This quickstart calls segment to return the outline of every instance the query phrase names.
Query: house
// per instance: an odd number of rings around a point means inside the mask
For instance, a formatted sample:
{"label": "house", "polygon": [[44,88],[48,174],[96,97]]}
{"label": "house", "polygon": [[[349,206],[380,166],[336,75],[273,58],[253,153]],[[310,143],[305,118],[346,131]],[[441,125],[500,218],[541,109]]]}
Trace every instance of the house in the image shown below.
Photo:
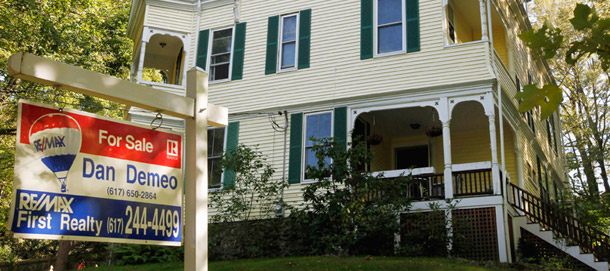
{"label": "house", "polygon": [[[446,207],[445,199],[454,199],[458,206],[451,214],[471,219],[478,242],[468,257],[506,262],[514,260],[517,241],[522,234],[532,234],[596,269],[608,269],[607,262],[594,262],[593,251],[596,259],[603,259],[599,243],[608,244],[604,236],[591,241],[574,232],[589,229],[557,212],[551,203],[562,197],[568,186],[560,134],[561,124],[557,113],[543,121],[537,109],[524,113],[517,112],[519,101],[513,97],[527,84],[543,85],[552,81],[549,68],[542,59],[535,57],[516,35],[531,28],[527,15],[527,4],[520,0],[371,0],[349,1],[327,0],[290,1],[272,0],[133,0],[127,34],[134,40],[134,54],[131,71],[133,81],[177,94],[185,94],[186,70],[198,66],[209,73],[209,101],[230,109],[228,128],[209,129],[209,169],[213,170],[221,153],[241,143],[258,146],[277,170],[275,180],[290,182],[290,187],[284,193],[284,201],[295,204],[301,201],[301,188],[311,182],[303,169],[312,162],[310,137],[335,137],[346,144],[355,137],[365,138],[374,158],[368,169],[372,172],[384,172],[388,179],[404,172],[413,174],[420,182],[407,192],[416,200],[411,212],[429,212],[431,201]],[[231,183],[231,174],[210,174],[210,190],[221,189]],[[133,121],[149,122],[155,114],[134,108],[129,113]],[[580,249],[558,245],[551,232],[580,245]],[[165,124],[180,129],[181,121],[165,117]],[[287,112],[286,124],[277,112]]]}

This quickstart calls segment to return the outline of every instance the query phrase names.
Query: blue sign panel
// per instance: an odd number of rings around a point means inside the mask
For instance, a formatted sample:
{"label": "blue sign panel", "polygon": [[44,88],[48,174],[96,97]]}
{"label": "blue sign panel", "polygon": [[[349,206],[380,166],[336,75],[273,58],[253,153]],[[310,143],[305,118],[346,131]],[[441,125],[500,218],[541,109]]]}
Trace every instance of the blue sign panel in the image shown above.
{"label": "blue sign panel", "polygon": [[74,195],[25,190],[17,189],[16,205],[12,227],[14,232],[26,234],[59,235],[114,238],[122,238],[146,240],[160,240],[172,242],[180,242],[182,214],[179,207],[138,202],[78,196]]}

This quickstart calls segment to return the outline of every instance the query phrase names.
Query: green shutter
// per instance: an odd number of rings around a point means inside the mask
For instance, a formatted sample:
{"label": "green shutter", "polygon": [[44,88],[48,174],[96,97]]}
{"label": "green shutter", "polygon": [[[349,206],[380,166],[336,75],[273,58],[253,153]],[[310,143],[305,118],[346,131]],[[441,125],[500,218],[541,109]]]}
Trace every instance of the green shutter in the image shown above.
{"label": "green shutter", "polygon": [[368,59],[373,57],[373,0],[361,0],[361,43],[360,47],[361,53],[361,59]]}
{"label": "green shutter", "polygon": [[[227,134],[225,152],[227,153],[237,148],[238,144],[239,128],[239,122],[232,122],[228,124],[226,136]],[[226,170],[224,173],[223,188],[225,189],[229,189],[233,187],[235,183],[235,179],[236,175],[234,171],[230,170]]]}
{"label": "green shutter", "polygon": [[204,70],[206,70],[207,62],[207,58],[209,39],[209,33],[210,31],[206,29],[199,32],[198,44],[197,51],[197,56],[196,65]]}
{"label": "green shutter", "polygon": [[406,0],[406,27],[407,31],[406,36],[407,48],[407,52],[414,52],[420,50],[420,40],[419,11],[419,7],[418,0]]}
{"label": "green shutter", "polygon": [[337,142],[341,144],[344,150],[346,149],[347,135],[347,108],[345,107],[341,107],[339,108],[335,108],[334,111],[334,137],[337,141]]}
{"label": "green shutter", "polygon": [[235,37],[233,49],[233,53],[232,72],[231,80],[237,80],[242,79],[243,74],[244,56],[245,43],[246,29],[246,23],[240,23],[235,26]]}
{"label": "green shutter", "polygon": [[311,9],[310,9],[300,11],[299,33],[298,56],[298,69],[309,68],[310,60],[310,46],[311,24]]}
{"label": "green shutter", "polygon": [[300,183],[302,172],[302,161],[301,163],[302,155],[302,139],[303,117],[303,113],[295,113],[291,115],[290,132],[290,142],[289,165],[289,171],[288,180],[290,184]]}
{"label": "green shutter", "polygon": [[268,18],[267,46],[266,57],[265,70],[265,74],[271,74],[276,73],[277,65],[278,43],[279,18],[279,16],[273,16]]}

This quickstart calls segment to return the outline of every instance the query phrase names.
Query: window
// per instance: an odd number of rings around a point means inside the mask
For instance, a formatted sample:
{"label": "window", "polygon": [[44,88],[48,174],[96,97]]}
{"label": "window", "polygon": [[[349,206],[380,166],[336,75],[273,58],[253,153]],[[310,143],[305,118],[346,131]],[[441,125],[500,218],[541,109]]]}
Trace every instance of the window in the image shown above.
{"label": "window", "polygon": [[[533,109],[526,112],[526,119],[529,127],[534,135],[535,136],[536,136],[536,132],[535,125]],[[533,80],[532,77],[531,72],[528,72],[528,84],[531,85],[533,84]]]}
{"label": "window", "polygon": [[280,37],[281,42],[280,49],[280,70],[286,69],[290,69],[295,68],[296,59],[297,41],[297,28],[298,14],[292,14],[292,15],[281,16]]}
{"label": "window", "polygon": [[383,54],[398,51],[404,51],[403,35],[404,31],[404,15],[403,0],[376,0],[376,14],[377,16],[375,24],[376,38],[377,38],[376,47],[376,54]]}
{"label": "window", "polygon": [[554,114],[551,114],[546,120],[547,130],[548,144],[550,148],[554,150],[555,153],[557,153],[557,138],[555,124]]}
{"label": "window", "polygon": [[361,0],[361,58],[362,60],[379,56],[391,55],[396,53],[413,52],[420,50],[419,22],[419,0]]}
{"label": "window", "polygon": [[429,166],[429,152],[427,144],[422,146],[418,146],[398,148],[395,149],[395,169],[399,169],[420,168]]}
{"label": "window", "polygon": [[[311,177],[307,175],[307,170],[306,170],[308,166],[313,167],[317,166],[317,159],[313,151],[313,147],[315,143],[312,138],[318,139],[332,137],[332,112],[323,112],[321,113],[317,113],[309,114],[305,116],[305,140],[304,149],[305,157],[304,162],[305,180],[311,179]],[[328,159],[327,163],[330,163],[330,160]]]}
{"label": "window", "polygon": [[265,74],[273,74],[279,71],[309,68],[310,49],[311,15],[311,9],[307,9],[296,13],[279,16],[268,17],[267,47],[265,67]]}
{"label": "window", "polygon": [[232,45],[233,28],[213,31],[212,48],[210,56],[210,81],[215,81],[229,79],[230,73]]}
{"label": "window", "polygon": [[222,188],[222,170],[218,164],[224,151],[225,137],[225,128],[213,128],[207,130],[208,136],[208,187],[211,189]]}
{"label": "window", "polygon": [[209,80],[219,82],[231,80],[237,80],[242,79],[244,62],[245,48],[246,22],[237,24],[233,27],[215,30],[206,29],[199,32],[196,65],[201,68],[209,72]]}

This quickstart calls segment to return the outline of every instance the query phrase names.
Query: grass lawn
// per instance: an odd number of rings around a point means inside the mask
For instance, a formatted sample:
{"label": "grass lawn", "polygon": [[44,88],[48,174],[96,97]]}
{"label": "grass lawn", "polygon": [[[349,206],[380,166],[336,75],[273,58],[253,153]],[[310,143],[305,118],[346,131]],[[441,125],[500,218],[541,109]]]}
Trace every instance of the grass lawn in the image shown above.
{"label": "grass lawn", "polygon": [[[266,259],[256,259],[215,262],[209,262],[209,271],[231,271],[235,270],[250,271],[301,270],[322,271],[326,270],[330,271],[335,270],[385,270],[383,271],[401,270],[449,271],[458,270],[510,270],[512,269],[492,268],[470,265],[442,258],[416,258],[394,257],[337,257],[326,256],[322,257],[297,257]],[[98,271],[107,270],[172,271],[184,270],[183,262],[175,263],[163,263],[132,266],[90,268],[87,270],[94,270]]]}

